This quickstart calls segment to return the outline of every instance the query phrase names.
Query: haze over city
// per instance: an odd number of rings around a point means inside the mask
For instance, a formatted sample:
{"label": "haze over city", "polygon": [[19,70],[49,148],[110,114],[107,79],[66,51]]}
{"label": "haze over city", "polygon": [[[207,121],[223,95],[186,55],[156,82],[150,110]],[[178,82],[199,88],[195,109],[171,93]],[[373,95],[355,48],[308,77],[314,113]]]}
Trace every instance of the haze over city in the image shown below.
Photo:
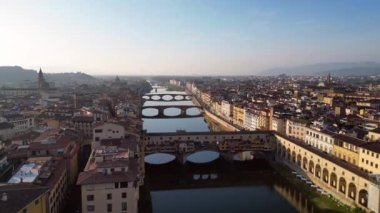
{"label": "haze over city", "polygon": [[370,61],[379,62],[380,54],[380,26],[379,1],[372,0],[358,1],[349,0],[345,1],[226,1],[222,0],[214,1],[160,1],[53,1],[11,1],[3,2],[0,7],[0,66],[15,65],[35,69],[42,67],[47,72],[80,71],[93,75],[107,74],[130,75],[199,75],[203,74],[214,75],[255,75],[269,68],[331,62],[355,62]]}

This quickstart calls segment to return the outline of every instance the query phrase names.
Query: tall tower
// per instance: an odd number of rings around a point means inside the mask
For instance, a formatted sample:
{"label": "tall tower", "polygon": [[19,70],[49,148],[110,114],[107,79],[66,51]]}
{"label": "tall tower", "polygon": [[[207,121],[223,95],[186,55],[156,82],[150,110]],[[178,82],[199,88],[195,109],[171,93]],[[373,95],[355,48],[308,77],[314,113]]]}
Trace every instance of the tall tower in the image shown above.
{"label": "tall tower", "polygon": [[327,80],[327,86],[331,86],[331,75],[332,74],[328,73]]}
{"label": "tall tower", "polygon": [[45,81],[41,68],[40,69],[38,75],[38,89],[47,89],[49,88],[49,84]]}

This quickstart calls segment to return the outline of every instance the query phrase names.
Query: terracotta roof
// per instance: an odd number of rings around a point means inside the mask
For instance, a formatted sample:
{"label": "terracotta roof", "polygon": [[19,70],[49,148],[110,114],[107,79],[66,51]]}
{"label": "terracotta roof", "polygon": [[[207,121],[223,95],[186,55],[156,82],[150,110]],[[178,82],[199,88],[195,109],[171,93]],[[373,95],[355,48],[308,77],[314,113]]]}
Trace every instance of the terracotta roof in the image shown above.
{"label": "terracotta roof", "polygon": [[73,122],[81,122],[92,123],[94,120],[95,119],[91,116],[74,116],[72,119]]}
{"label": "terracotta roof", "polygon": [[7,122],[3,122],[1,123],[0,124],[0,130],[13,128],[15,126],[12,124]]}
{"label": "terracotta roof", "polygon": [[124,182],[130,182],[138,180],[137,159],[132,158],[134,159],[129,159],[129,166],[127,172],[112,172],[112,174],[110,174],[106,175],[101,172],[99,172],[95,169],[89,171],[81,172],[78,177],[77,181],[77,185],[99,184],[105,183]]}
{"label": "terracotta roof", "polygon": [[35,150],[42,150],[40,149],[47,150],[63,149],[65,148],[71,143],[74,141],[68,136],[62,136],[64,137],[60,138],[53,143],[49,143],[35,142],[30,143],[29,149],[32,151]]}
{"label": "terracotta roof", "polygon": [[333,137],[336,139],[338,139],[344,142],[351,144],[355,146],[359,146],[365,143],[365,141],[359,139],[354,137],[346,136],[348,135],[339,134],[335,134]]}
{"label": "terracotta roof", "polygon": [[20,183],[22,184],[18,184],[6,185],[0,186],[0,195],[4,193],[4,191],[7,195],[7,201],[0,201],[0,206],[1,212],[13,213],[21,211],[25,206],[32,202],[37,198],[47,192],[49,189],[48,187],[44,187],[36,186],[32,184]]}
{"label": "terracotta roof", "polygon": [[23,134],[16,137],[12,139],[12,141],[23,140],[33,141],[35,139],[39,136],[41,135],[41,133],[34,131],[30,131],[28,132]]}
{"label": "terracotta roof", "polygon": [[380,134],[380,127],[376,128],[372,130],[369,130],[369,132],[372,132]]}
{"label": "terracotta roof", "polygon": [[361,147],[368,150],[378,153],[380,153],[380,142],[368,142],[363,144],[359,147]]}

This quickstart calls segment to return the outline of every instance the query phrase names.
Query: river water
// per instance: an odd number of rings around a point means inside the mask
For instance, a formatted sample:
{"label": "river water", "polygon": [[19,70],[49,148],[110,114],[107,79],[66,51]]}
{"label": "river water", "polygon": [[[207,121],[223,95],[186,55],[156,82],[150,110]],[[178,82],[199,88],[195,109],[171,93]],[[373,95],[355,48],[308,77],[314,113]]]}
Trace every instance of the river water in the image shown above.
{"label": "river water", "polygon": [[[216,159],[210,155],[210,163],[202,164],[188,163],[181,165],[175,160],[170,162],[170,157],[163,155],[146,156],[146,177],[145,182],[148,189],[150,190],[151,208],[148,212],[159,213],[227,213],[232,212],[241,213],[264,212],[282,212],[286,213],[302,211],[307,212],[313,212],[314,207],[290,184],[283,180],[269,165],[266,161],[259,159],[243,162],[226,162],[221,159]],[[175,132],[179,130],[188,132],[201,131],[205,132],[210,131],[207,123],[203,117],[196,118],[166,119],[144,119],[143,128],[149,132]],[[146,101],[143,106],[168,105],[194,105],[191,101],[179,101],[168,102]],[[148,109],[142,112],[145,115],[154,115],[156,110]],[[174,109],[169,109],[163,113],[174,115],[177,113]],[[168,93],[163,89],[157,89],[157,93]],[[163,165],[153,165],[159,162],[167,163]],[[209,156],[200,156],[203,160]],[[193,109],[195,114],[197,109]]]}

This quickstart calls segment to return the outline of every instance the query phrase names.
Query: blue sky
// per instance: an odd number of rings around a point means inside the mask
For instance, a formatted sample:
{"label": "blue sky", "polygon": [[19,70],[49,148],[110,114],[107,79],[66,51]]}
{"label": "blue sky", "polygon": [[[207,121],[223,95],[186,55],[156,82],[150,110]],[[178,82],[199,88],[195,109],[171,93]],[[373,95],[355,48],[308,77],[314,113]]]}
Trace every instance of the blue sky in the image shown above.
{"label": "blue sky", "polygon": [[42,67],[46,72],[75,71],[79,70],[92,74],[146,75],[153,74],[173,75],[178,74],[189,75],[196,74],[254,74],[268,68],[283,66],[293,66],[324,62],[380,61],[380,1],[376,0],[258,0],[187,0],[157,0],[121,1],[111,0],[33,1],[10,0],[0,2],[0,65],[18,65],[30,68]]}

